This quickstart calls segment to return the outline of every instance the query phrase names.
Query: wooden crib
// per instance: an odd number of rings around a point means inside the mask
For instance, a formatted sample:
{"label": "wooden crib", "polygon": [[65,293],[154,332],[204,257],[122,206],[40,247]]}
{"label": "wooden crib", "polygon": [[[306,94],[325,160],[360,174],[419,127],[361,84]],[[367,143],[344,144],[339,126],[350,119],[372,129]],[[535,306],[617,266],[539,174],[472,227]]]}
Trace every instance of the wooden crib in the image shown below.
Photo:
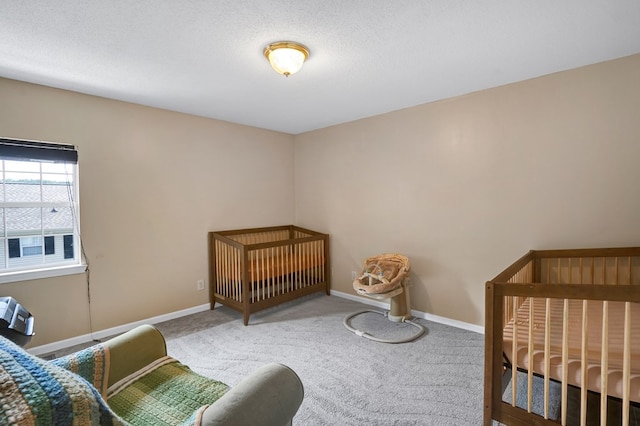
{"label": "wooden crib", "polygon": [[210,303],[213,310],[216,302],[226,305],[243,313],[244,325],[248,324],[250,314],[315,292],[325,291],[328,296],[330,290],[329,253],[329,235],[291,225],[285,226],[209,232]]}
{"label": "wooden crib", "polygon": [[[587,424],[587,419],[599,418],[599,424],[604,425],[613,414],[623,426],[629,425],[630,406],[640,402],[640,247],[619,248],[531,251],[486,284],[484,424],[488,426],[495,420],[508,425]],[[554,421],[549,416],[550,381],[560,383],[560,417]],[[516,383],[517,371],[526,374],[526,409],[516,407],[518,387]],[[532,392],[534,379],[543,381],[542,394],[537,396]],[[541,398],[542,412],[534,413],[532,407],[533,398]],[[503,401],[503,392],[512,383],[509,403]],[[570,407],[568,402],[569,389],[575,396],[576,406]],[[568,418],[567,412],[576,413]]]}

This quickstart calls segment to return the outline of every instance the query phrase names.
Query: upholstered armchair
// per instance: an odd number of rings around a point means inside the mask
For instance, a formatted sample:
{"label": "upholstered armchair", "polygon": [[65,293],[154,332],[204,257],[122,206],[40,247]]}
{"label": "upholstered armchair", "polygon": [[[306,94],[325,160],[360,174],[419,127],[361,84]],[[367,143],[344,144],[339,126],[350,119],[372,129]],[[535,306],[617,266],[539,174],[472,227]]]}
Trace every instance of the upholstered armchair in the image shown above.
{"label": "upholstered armchair", "polygon": [[144,325],[104,342],[65,357],[48,362],[31,355],[6,339],[0,336],[0,424],[97,424],[202,425],[290,425],[303,399],[303,385],[295,372],[282,364],[268,364],[255,371],[231,388],[224,384],[197,374],[176,360],[167,356],[165,339],[154,326]]}

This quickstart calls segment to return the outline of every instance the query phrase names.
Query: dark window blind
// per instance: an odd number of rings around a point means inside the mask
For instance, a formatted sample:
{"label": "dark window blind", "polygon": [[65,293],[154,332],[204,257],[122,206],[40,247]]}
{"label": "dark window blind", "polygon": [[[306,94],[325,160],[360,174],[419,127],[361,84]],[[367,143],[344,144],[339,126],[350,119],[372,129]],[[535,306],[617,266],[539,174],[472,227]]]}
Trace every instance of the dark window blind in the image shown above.
{"label": "dark window blind", "polygon": [[78,154],[75,146],[64,144],[58,144],[47,142],[19,140],[0,138],[0,159],[15,160],[31,160],[70,163],[77,164],[78,160]]}

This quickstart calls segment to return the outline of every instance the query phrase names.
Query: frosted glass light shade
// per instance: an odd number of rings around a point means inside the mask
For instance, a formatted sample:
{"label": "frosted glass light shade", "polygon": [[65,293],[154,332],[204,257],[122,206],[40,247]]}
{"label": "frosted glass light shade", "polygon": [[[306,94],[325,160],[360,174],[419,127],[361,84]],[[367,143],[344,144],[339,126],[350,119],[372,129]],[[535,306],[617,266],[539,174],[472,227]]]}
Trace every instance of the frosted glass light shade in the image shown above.
{"label": "frosted glass light shade", "polygon": [[264,48],[264,55],[268,60],[275,71],[287,77],[298,72],[309,55],[309,51],[306,47],[294,42],[276,42]]}

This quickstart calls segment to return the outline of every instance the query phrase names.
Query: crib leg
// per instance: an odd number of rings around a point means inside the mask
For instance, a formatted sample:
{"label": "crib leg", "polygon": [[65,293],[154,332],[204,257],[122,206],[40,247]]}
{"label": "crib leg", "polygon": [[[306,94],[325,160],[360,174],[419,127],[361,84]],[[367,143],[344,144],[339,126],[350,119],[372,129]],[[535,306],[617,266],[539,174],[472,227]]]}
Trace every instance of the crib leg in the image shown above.
{"label": "crib leg", "polygon": [[249,321],[249,317],[250,315],[247,309],[243,313],[243,321],[245,326],[247,326]]}

